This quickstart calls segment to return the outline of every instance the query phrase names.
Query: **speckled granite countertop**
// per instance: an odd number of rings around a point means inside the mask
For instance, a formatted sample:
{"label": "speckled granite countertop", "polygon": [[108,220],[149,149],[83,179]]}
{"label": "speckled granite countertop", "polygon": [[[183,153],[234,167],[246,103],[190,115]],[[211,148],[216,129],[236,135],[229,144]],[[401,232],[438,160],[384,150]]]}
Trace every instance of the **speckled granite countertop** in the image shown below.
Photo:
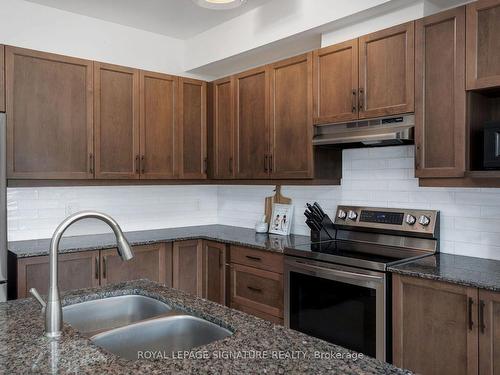
{"label": "speckled granite countertop", "polygon": [[423,258],[410,262],[394,266],[388,268],[389,271],[400,274],[417,277],[441,281],[496,291],[500,291],[500,261],[441,253],[433,256]]}
{"label": "speckled granite countertop", "polygon": [[[151,361],[144,360],[130,361],[120,358],[97,347],[67,324],[63,328],[63,335],[58,341],[51,341],[43,335],[43,317],[38,304],[32,298],[0,303],[0,373],[53,373],[159,374],[174,373],[235,374],[260,373],[277,374],[407,374],[410,373],[366,356],[354,358],[356,353],[243,313],[146,280],[140,280],[100,288],[69,292],[63,295],[63,305],[110,296],[128,294],[139,294],[162,300],[172,306],[230,329],[234,334],[227,338],[196,349],[199,353],[205,353],[206,358],[199,359],[187,358],[174,358],[170,355]],[[220,353],[238,354],[247,358],[220,359]],[[324,356],[335,354],[345,358],[325,359],[314,358],[320,354]],[[257,358],[253,353],[267,351],[269,358]]]}
{"label": "speckled granite countertop", "polygon": [[[168,242],[195,239],[203,239],[239,245],[277,252],[283,252],[285,247],[308,243],[311,239],[307,236],[295,235],[283,236],[257,233],[252,229],[222,225],[207,225],[203,226],[197,226],[129,232],[124,234],[132,245],[141,245],[162,242]],[[110,248],[116,246],[115,236],[111,233],[107,234],[86,235],[69,237],[63,237],[60,244],[60,253],[65,253]],[[44,255],[48,255],[50,239],[34,240],[8,242],[8,250],[19,258]]]}

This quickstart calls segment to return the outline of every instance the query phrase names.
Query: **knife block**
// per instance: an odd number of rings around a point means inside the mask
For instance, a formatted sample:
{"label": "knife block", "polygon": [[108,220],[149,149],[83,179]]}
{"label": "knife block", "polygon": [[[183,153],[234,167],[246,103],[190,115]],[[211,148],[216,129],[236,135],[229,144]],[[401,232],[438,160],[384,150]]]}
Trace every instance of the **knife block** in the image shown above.
{"label": "knife block", "polygon": [[335,240],[336,236],[336,231],[333,223],[327,214],[323,219],[321,223],[321,230],[317,231],[311,229],[311,233],[310,237],[312,242],[319,242]]}

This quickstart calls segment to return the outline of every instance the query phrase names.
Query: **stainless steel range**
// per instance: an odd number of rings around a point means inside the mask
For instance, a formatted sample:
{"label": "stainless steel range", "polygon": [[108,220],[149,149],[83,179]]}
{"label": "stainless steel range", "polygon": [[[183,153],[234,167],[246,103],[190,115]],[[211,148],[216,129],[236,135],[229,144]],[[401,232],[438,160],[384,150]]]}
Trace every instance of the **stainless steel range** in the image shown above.
{"label": "stainless steel range", "polygon": [[[439,212],[430,210],[396,209],[349,206],[339,206],[333,224],[334,240],[312,243],[285,249],[285,326],[359,352],[390,362],[391,358],[391,276],[386,270],[388,266],[433,254],[439,250]],[[331,223],[322,210],[316,210],[316,221]]]}

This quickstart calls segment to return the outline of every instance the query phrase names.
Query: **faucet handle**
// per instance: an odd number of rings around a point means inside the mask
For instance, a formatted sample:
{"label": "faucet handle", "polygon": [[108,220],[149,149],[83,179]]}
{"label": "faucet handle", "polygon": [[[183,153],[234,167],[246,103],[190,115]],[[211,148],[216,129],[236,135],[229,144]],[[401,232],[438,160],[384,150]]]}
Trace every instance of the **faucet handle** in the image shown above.
{"label": "faucet handle", "polygon": [[42,309],[45,309],[46,305],[46,303],[43,299],[39,293],[36,289],[37,288],[30,288],[29,292],[39,303],[41,305]]}

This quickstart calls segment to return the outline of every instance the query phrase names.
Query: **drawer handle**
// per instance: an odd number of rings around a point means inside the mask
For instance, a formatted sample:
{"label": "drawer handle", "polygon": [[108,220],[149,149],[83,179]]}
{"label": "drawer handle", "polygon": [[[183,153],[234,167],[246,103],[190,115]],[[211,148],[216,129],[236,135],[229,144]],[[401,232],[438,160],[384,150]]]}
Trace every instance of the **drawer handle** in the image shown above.
{"label": "drawer handle", "polygon": [[253,287],[251,286],[247,286],[248,289],[254,292],[261,293],[262,293],[262,289]]}
{"label": "drawer handle", "polygon": [[99,259],[97,256],[95,259],[95,279],[99,280]]}
{"label": "drawer handle", "polygon": [[103,278],[106,279],[107,277],[107,258],[105,255],[103,258]]}
{"label": "drawer handle", "polygon": [[261,259],[262,258],[252,256],[246,255],[246,259],[247,258],[250,260],[255,261],[259,261],[260,263]]}

